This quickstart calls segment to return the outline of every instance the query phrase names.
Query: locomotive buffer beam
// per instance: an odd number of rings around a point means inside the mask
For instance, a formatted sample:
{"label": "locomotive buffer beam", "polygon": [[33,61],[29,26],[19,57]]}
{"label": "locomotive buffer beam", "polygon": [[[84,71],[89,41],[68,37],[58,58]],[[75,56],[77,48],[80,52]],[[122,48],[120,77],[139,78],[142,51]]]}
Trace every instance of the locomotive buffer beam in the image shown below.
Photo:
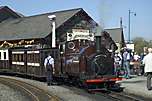
{"label": "locomotive buffer beam", "polygon": [[88,92],[93,92],[106,91],[111,90],[115,91],[119,91],[123,89],[119,86],[121,85],[115,82],[118,81],[122,80],[122,78],[118,77],[120,78],[116,77],[114,78],[104,78],[92,79],[86,80],[85,84],[86,82]]}

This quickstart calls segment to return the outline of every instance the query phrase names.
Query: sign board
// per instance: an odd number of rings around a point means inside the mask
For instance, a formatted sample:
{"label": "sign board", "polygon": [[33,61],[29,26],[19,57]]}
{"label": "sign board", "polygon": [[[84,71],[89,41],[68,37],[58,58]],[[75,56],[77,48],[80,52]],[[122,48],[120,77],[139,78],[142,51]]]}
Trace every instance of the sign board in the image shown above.
{"label": "sign board", "polygon": [[72,33],[67,33],[67,41],[78,40],[87,40],[94,41],[94,33],[89,33],[89,30],[78,29],[74,29],[73,28]]}
{"label": "sign board", "polygon": [[132,43],[128,43],[126,44],[127,48],[132,50],[133,53],[134,51],[134,44]]}

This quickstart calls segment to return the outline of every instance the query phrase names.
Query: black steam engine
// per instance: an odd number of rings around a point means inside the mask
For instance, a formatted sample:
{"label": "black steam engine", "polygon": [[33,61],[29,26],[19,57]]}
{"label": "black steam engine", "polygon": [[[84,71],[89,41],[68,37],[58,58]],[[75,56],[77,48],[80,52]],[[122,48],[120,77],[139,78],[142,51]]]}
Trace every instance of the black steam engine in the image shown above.
{"label": "black steam engine", "polygon": [[[81,86],[82,84],[82,86],[86,85],[87,88],[92,91],[93,90],[98,90],[101,88],[109,88],[107,89],[115,88],[116,84],[116,80],[117,81],[122,79],[118,77],[114,74],[114,58],[113,58],[115,50],[117,49],[117,47],[114,42],[111,38],[108,33],[104,31],[105,32],[100,33],[100,35],[93,38],[93,40],[89,40],[84,38],[83,39],[68,41],[66,44],[65,53],[63,54],[64,62],[62,62],[62,72],[63,74],[67,74],[69,78],[69,81],[72,82],[73,80],[74,84],[76,82]],[[91,39],[92,36],[90,34],[90,39]],[[68,35],[71,37],[72,37],[72,35]]]}

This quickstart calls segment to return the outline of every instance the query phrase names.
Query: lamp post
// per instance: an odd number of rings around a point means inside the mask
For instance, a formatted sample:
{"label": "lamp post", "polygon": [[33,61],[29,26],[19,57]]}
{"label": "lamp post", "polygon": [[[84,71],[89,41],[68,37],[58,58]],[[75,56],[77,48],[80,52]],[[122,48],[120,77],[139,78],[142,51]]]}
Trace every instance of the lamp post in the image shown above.
{"label": "lamp post", "polygon": [[132,13],[135,17],[136,15],[136,13],[135,12],[131,12],[131,10],[129,10],[129,17],[128,22],[129,20],[128,25],[128,41],[130,44],[130,17]]}

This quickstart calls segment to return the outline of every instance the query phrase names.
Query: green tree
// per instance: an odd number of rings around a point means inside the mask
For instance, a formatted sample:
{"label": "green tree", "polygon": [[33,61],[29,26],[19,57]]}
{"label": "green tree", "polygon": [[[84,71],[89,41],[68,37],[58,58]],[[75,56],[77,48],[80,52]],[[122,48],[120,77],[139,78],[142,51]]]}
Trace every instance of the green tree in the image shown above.
{"label": "green tree", "polygon": [[133,42],[135,46],[134,49],[135,47],[135,52],[137,52],[137,54],[143,53],[143,48],[146,47],[152,46],[152,41],[150,42],[146,41],[144,38],[140,37],[137,37],[133,39]]}
{"label": "green tree", "polygon": [[152,41],[151,39],[148,43],[148,47],[151,47],[152,49]]}

